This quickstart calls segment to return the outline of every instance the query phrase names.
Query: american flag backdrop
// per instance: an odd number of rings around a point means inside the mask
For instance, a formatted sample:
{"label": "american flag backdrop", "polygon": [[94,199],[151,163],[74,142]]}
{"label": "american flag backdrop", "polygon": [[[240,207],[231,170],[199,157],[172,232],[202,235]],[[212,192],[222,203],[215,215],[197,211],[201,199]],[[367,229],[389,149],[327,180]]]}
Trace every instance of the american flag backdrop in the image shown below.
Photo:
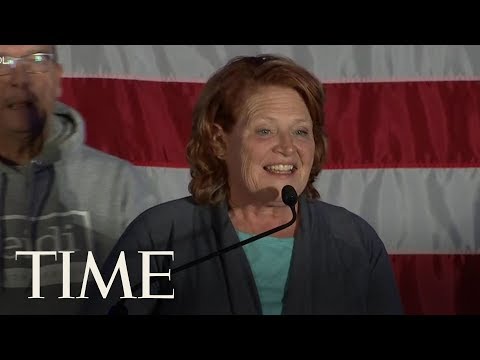
{"label": "american flag backdrop", "polygon": [[287,55],[316,74],[325,85],[327,95],[326,116],[329,145],[328,163],[316,182],[323,200],[347,208],[363,217],[377,230],[390,255],[407,314],[480,314],[480,46],[446,45],[238,45],[85,45],[59,46],[59,56],[64,69],[62,101],[76,108],[86,119],[88,145],[131,161],[146,176],[152,177],[163,199],[168,200],[188,195],[189,172],[184,150],[191,131],[191,111],[204,82],[212,73],[234,56],[273,53]]}

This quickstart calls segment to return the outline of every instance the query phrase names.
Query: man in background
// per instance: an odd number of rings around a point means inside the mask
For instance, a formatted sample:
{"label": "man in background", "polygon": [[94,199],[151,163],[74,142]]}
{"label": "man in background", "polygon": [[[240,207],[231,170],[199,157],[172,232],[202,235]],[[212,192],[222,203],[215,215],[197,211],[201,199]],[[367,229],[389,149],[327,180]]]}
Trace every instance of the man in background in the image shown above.
{"label": "man in background", "polygon": [[[57,59],[56,47],[52,45],[0,45],[0,314],[71,314],[76,312],[82,300],[75,298],[80,296],[88,250],[91,251],[99,268],[113,246],[132,219],[148,208],[160,202],[147,178],[143,178],[130,163],[87,146],[84,142],[85,131],[82,116],[75,110],[57,100],[61,93],[62,68]],[[65,282],[62,267],[63,254],[40,256],[40,298],[32,298],[32,255],[18,255],[17,251],[73,251],[70,255],[71,271]]]}

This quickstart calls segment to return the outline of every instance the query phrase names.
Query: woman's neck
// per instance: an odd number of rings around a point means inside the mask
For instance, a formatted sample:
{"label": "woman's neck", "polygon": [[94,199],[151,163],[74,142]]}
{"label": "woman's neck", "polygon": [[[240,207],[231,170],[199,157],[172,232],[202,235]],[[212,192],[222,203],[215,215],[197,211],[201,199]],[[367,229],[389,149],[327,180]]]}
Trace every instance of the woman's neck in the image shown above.
{"label": "woman's neck", "polygon": [[[230,218],[236,230],[246,233],[253,234],[258,234],[269,230],[289,222],[292,218],[292,210],[287,206],[263,206],[249,205],[238,207],[231,205],[229,212]],[[280,238],[287,237],[292,237],[294,234],[298,220],[293,225],[271,235]]]}

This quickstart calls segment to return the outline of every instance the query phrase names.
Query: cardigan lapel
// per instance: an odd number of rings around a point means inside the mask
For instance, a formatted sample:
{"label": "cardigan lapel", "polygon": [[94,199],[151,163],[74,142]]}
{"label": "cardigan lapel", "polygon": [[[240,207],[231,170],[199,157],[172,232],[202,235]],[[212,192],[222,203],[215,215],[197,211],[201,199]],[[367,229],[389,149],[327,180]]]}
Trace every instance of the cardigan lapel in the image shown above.
{"label": "cardigan lapel", "polygon": [[288,278],[285,292],[284,301],[283,314],[312,314],[312,254],[311,239],[312,215],[308,206],[306,198],[303,195],[299,197],[299,201],[297,221],[300,221],[300,225],[294,237],[294,243]]}
{"label": "cardigan lapel", "polygon": [[[242,246],[224,254],[220,255],[220,259],[229,296],[229,300],[232,314],[252,314],[261,314],[261,306],[257,289],[252,271],[245,253]],[[212,223],[218,249],[224,248],[240,241],[228,215],[228,208],[226,203],[212,209]]]}

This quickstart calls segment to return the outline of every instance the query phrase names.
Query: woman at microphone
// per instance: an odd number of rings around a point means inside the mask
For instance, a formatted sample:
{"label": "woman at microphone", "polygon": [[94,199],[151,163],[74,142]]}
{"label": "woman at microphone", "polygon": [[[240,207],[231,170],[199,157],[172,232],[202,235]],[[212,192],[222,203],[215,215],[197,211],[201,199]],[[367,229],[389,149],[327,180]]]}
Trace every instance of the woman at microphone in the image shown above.
{"label": "woman at microphone", "polygon": [[[269,55],[235,58],[215,73],[206,83],[194,109],[192,134],[187,150],[191,171],[190,196],[153,207],[138,217],[124,233],[101,272],[105,282],[113,275],[121,251],[125,253],[131,284],[137,298],[121,300],[131,314],[402,314],[402,307],[389,258],[383,243],[374,230],[366,221],[346,209],[328,204],[320,200],[314,183],[325,162],[327,151],[324,117],[325,94],[321,83],[313,74],[287,58]],[[106,313],[125,294],[121,277],[117,274],[106,300],[102,299],[94,282],[87,312]],[[173,251],[175,257],[151,256],[149,273],[171,273],[170,279],[149,277],[149,294],[142,294],[142,273],[145,269],[140,251]],[[139,299],[151,294],[173,294],[173,299]],[[257,240],[246,243],[239,243],[255,236]],[[262,236],[272,228],[276,231]]]}

